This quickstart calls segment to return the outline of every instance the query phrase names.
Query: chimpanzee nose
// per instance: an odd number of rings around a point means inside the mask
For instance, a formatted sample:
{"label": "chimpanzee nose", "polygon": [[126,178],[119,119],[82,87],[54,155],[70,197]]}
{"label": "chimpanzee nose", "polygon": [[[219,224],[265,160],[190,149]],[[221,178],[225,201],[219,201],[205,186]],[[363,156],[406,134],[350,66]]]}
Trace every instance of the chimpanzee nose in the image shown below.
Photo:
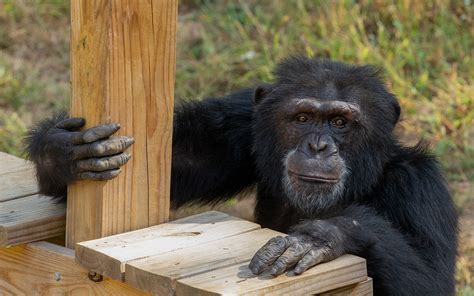
{"label": "chimpanzee nose", "polygon": [[310,150],[311,150],[318,153],[321,152],[323,152],[328,146],[328,141],[326,138],[328,137],[320,136],[315,136],[317,137],[313,137],[313,139],[308,142]]}

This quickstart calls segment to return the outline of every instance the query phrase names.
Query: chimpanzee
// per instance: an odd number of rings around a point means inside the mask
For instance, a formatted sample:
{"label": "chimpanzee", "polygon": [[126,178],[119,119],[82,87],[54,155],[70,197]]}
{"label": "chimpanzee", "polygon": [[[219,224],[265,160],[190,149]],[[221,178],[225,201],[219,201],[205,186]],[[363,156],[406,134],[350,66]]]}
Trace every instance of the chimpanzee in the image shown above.
{"label": "chimpanzee", "polygon": [[[262,226],[289,233],[287,237],[274,237],[256,253],[248,267],[255,275],[267,271],[276,276],[292,269],[298,275],[318,263],[330,261],[344,254],[355,254],[367,259],[369,276],[373,278],[375,293],[382,295],[446,295],[454,294],[454,276],[457,241],[457,215],[437,162],[422,144],[404,148],[392,133],[400,115],[400,107],[395,96],[387,90],[376,67],[349,65],[329,60],[313,59],[299,56],[287,58],[278,65],[275,72],[276,79],[271,83],[239,91],[226,97],[182,102],[176,106],[174,121],[172,171],[172,202],[175,208],[190,202],[212,203],[223,201],[254,185],[257,192],[256,219]],[[128,137],[110,137],[121,127],[117,124],[106,124],[82,131],[85,119],[58,116],[41,123],[30,131],[27,142],[30,157],[36,164],[41,193],[65,199],[67,184],[79,179],[107,180],[117,176],[130,157],[125,151],[134,141]]]}

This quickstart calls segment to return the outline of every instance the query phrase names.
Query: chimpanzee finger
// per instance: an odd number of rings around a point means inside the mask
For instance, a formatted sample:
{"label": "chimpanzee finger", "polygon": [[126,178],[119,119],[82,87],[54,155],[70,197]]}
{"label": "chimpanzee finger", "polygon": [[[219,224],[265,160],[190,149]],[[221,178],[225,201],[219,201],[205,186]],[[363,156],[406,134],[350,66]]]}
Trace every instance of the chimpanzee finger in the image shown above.
{"label": "chimpanzee finger", "polygon": [[94,172],[88,171],[90,172],[82,172],[77,174],[77,179],[82,180],[93,180],[100,181],[109,180],[114,178],[118,176],[121,171],[121,169],[114,169],[116,170],[112,170],[101,172]]}
{"label": "chimpanzee finger", "polygon": [[98,172],[116,169],[124,165],[131,158],[130,154],[124,152],[120,154],[112,156],[99,158],[90,158],[78,161],[76,164],[78,170],[83,172],[88,171],[93,171]]}
{"label": "chimpanzee finger", "polygon": [[118,154],[123,152],[134,143],[134,139],[129,137],[123,136],[118,137],[114,137],[89,144],[80,145],[73,148],[73,154],[74,159],[80,159],[94,157],[98,157],[114,155]]}
{"label": "chimpanzee finger", "polygon": [[277,276],[283,274],[287,270],[292,267],[296,265],[301,258],[310,250],[311,246],[296,241],[275,261],[271,268],[270,272],[273,276]]}
{"label": "chimpanzee finger", "polygon": [[93,142],[110,137],[112,135],[120,129],[120,124],[116,123],[112,123],[110,124],[99,125],[88,129],[80,133],[74,137],[74,144],[92,143]]}
{"label": "chimpanzee finger", "polygon": [[289,244],[287,238],[279,236],[269,240],[264,246],[259,249],[252,259],[249,265],[249,269],[251,270],[253,274],[259,274],[268,269],[271,264],[288,248]]}
{"label": "chimpanzee finger", "polygon": [[85,125],[85,119],[83,118],[68,118],[59,122],[55,125],[56,128],[63,129],[71,131],[77,130],[81,128]]}
{"label": "chimpanzee finger", "polygon": [[297,275],[301,274],[307,270],[308,269],[324,261],[324,254],[323,249],[312,249],[304,255],[302,259],[299,261],[294,270],[294,273]]}

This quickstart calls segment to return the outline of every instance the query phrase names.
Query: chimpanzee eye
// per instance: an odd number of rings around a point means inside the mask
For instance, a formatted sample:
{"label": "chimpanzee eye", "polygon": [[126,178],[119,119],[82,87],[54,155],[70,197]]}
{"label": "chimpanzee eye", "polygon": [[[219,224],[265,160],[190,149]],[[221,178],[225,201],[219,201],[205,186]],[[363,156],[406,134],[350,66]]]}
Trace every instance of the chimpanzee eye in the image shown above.
{"label": "chimpanzee eye", "polygon": [[345,119],[341,117],[336,117],[332,119],[331,122],[332,125],[338,128],[342,128],[345,127],[346,123],[347,123],[346,119]]}
{"label": "chimpanzee eye", "polygon": [[296,119],[298,123],[307,123],[309,120],[308,116],[304,114],[301,114],[297,115]]}

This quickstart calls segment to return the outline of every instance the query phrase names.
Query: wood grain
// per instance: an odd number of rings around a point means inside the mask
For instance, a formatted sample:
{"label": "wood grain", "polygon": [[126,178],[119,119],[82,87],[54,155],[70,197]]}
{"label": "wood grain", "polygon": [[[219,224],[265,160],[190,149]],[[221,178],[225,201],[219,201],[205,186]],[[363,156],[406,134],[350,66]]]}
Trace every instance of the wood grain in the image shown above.
{"label": "wood grain", "polygon": [[121,280],[125,271],[125,264],[130,261],[168,252],[179,249],[188,249],[190,247],[247,232],[259,229],[259,225],[254,223],[230,216],[219,212],[212,211],[192,216],[148,228],[89,241],[78,243],[76,247],[76,261],[83,266],[91,270],[115,279]]}
{"label": "wood grain", "polygon": [[373,294],[373,282],[371,278],[366,278],[368,279],[364,281],[356,284],[354,284],[334,290],[319,294],[319,296],[372,296]]}
{"label": "wood grain", "polygon": [[127,263],[125,269],[125,282],[133,286],[149,292],[155,295],[172,295],[176,287],[176,281],[188,277],[212,270],[215,270],[240,263],[248,262],[260,247],[272,238],[283,234],[272,230],[266,229],[260,229],[249,232],[221,239],[207,243],[177,250],[142,259],[133,260]]}
{"label": "wood grain", "polygon": [[22,197],[38,193],[39,189],[37,184],[34,167],[32,163],[23,159],[19,158],[15,156],[0,152],[0,203]]}
{"label": "wood grain", "polygon": [[75,263],[72,250],[45,242],[39,242],[8,248],[0,248],[0,295],[98,295],[147,295],[147,294],[120,282],[105,278],[102,282],[93,282],[88,277],[88,271]]}
{"label": "wood grain", "polygon": [[101,123],[118,122],[122,125],[120,135],[132,135],[136,141],[131,150],[132,158],[117,179],[106,182],[81,182],[69,187],[67,222],[67,246],[72,247],[78,242],[163,223],[169,219],[170,170],[175,63],[177,0],[157,1],[123,1],[100,0],[96,1],[71,1],[71,69],[72,93],[71,114],[87,118],[87,127]]}
{"label": "wood grain", "polygon": [[4,174],[5,173],[9,173],[23,170],[32,168],[32,164],[28,161],[18,157],[2,152],[0,152],[0,175]]}
{"label": "wood grain", "polygon": [[66,209],[65,205],[53,200],[49,197],[38,195],[34,195],[26,197],[20,198],[0,203],[0,246],[8,246],[40,240],[64,234],[66,222]]}
{"label": "wood grain", "polygon": [[216,269],[212,269],[207,272],[201,273],[191,277],[178,280],[176,286],[176,295],[219,295],[223,294],[254,295],[305,295],[319,293],[367,280],[366,265],[365,260],[361,258],[349,255],[345,255],[330,262],[318,265],[310,269],[301,275],[297,276],[290,272],[275,278],[267,273],[257,277],[252,274],[248,268],[249,262],[240,263],[223,268]]}

